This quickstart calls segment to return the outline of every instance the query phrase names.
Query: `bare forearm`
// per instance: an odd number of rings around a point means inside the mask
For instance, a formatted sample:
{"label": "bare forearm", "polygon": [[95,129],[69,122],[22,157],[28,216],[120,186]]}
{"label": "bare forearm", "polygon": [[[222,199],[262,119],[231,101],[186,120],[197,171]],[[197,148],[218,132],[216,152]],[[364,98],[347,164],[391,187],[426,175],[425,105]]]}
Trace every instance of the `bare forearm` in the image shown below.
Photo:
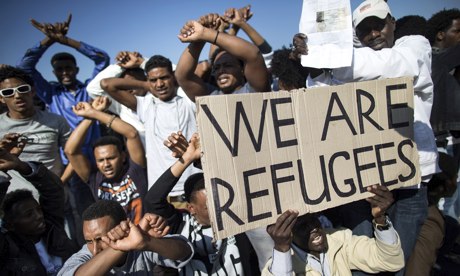
{"label": "bare forearm", "polygon": [[93,115],[91,117],[99,121],[100,123],[105,125],[121,135],[126,138],[129,139],[133,138],[138,137],[137,131],[133,126],[128,123],[127,123],[114,115],[109,114],[104,112],[98,111],[95,110]]}
{"label": "bare forearm", "polygon": [[60,178],[61,178],[62,183],[66,183],[72,176],[74,172],[73,168],[70,162],[66,167]]}
{"label": "bare forearm", "polygon": [[265,40],[253,27],[246,22],[243,22],[239,27],[246,33],[253,43],[257,46],[261,45]]}
{"label": "bare forearm", "polygon": [[201,42],[193,42],[189,44],[189,45],[184,51],[180,58],[178,65],[180,65],[181,66],[176,69],[176,74],[178,74],[180,78],[183,75],[189,75],[193,74],[198,63],[201,52],[205,44],[206,43],[199,41]]}
{"label": "bare forearm", "polygon": [[185,159],[183,158],[181,158],[174,163],[171,167],[171,173],[176,177],[180,177],[190,164],[192,164],[194,160],[185,157]]}
{"label": "bare forearm", "polygon": [[150,88],[146,82],[134,80],[125,79],[117,78],[107,78],[101,80],[100,84],[103,90],[107,92],[110,96],[118,102],[122,104],[135,111],[137,107],[137,101],[135,96],[131,94],[125,90],[137,89],[141,89],[150,90]]}
{"label": "bare forearm", "polygon": [[74,130],[66,143],[65,150],[66,155],[71,155],[81,151],[81,148],[84,142],[87,133],[89,129],[92,124],[92,121],[88,119],[83,119],[80,123]]}
{"label": "bare forearm", "polygon": [[78,268],[74,276],[98,275],[106,275],[113,267],[118,265],[123,262],[126,257],[126,253],[112,249],[113,248],[107,248],[98,254],[94,256],[87,262]]}
{"label": "bare forearm", "polygon": [[174,238],[162,238],[158,239],[154,238],[150,238],[147,242],[144,250],[156,252],[163,257],[168,259],[175,260],[183,260],[190,256],[191,252],[192,253],[190,248],[186,242],[182,240]]}

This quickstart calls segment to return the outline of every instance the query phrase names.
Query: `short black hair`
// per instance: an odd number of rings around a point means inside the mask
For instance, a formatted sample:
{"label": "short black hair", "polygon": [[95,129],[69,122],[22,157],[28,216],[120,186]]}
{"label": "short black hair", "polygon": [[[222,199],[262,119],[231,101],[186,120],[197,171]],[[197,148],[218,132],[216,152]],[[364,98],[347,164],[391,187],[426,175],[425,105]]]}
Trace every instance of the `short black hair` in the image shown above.
{"label": "short black hair", "polygon": [[13,214],[11,214],[11,211],[14,205],[19,202],[32,199],[33,200],[35,200],[31,191],[29,190],[23,189],[20,189],[7,193],[2,203],[1,208],[1,213],[3,214],[3,218],[4,222],[8,222]]}
{"label": "short black hair", "polygon": [[127,75],[129,75],[133,77],[137,80],[144,81],[147,79],[145,74],[144,70],[138,67],[134,68],[128,68],[125,70],[124,70],[120,76],[120,78],[123,78]]}
{"label": "short black hair", "polygon": [[145,71],[148,75],[148,72],[155,68],[161,67],[162,68],[167,68],[167,70],[171,73],[173,73],[172,62],[167,58],[163,56],[159,55],[154,55],[148,60],[145,66]]}
{"label": "short black hair", "polygon": [[188,177],[184,184],[184,192],[183,197],[185,201],[190,203],[191,202],[195,200],[195,193],[198,191],[205,189],[204,180],[204,174],[202,173],[195,173]]}
{"label": "short black hair", "polygon": [[[225,52],[230,55],[234,57],[233,55],[232,55],[227,51],[219,47],[217,47],[212,54],[210,58],[210,64],[212,69],[214,66],[215,61],[217,56],[221,53]],[[241,67],[244,67],[244,61],[235,57],[238,61]]]}
{"label": "short black hair", "polygon": [[408,15],[398,19],[396,22],[396,27],[394,33],[394,39],[396,40],[404,36],[413,35],[421,35],[425,37],[427,20],[423,17],[418,15]]}
{"label": "short black hair", "polygon": [[111,135],[106,135],[108,136],[103,136],[97,139],[93,144],[93,152],[96,147],[108,145],[115,145],[119,152],[122,153],[124,150],[124,146],[121,140],[119,139],[115,136]]}
{"label": "short black hair", "polygon": [[23,70],[12,66],[7,65],[3,65],[5,66],[0,67],[0,82],[2,82],[7,79],[14,78],[19,79],[32,86],[34,85],[34,83],[32,77]]}
{"label": "short black hair", "polygon": [[128,218],[122,206],[118,202],[110,200],[99,200],[92,204],[83,212],[82,217],[82,221],[88,221],[101,218],[107,216],[111,217],[115,225],[117,225]]}
{"label": "short black hair", "polygon": [[301,88],[306,88],[306,78],[309,74],[305,72],[305,68],[298,62],[291,59],[290,58],[291,49],[289,49],[283,46],[281,49],[274,51],[273,57],[271,61],[271,73],[286,85],[290,87]]}
{"label": "short black hair", "polygon": [[51,65],[53,65],[55,61],[65,60],[69,60],[73,62],[75,66],[77,64],[76,61],[75,57],[71,54],[66,52],[59,52],[61,53],[56,53],[51,59]]}
{"label": "short black hair", "polygon": [[321,223],[316,213],[308,213],[306,214],[301,216],[297,218],[297,220],[293,227],[292,232],[295,236],[296,233],[305,233],[309,234],[312,230],[318,227],[321,227]]}
{"label": "short black hair", "polygon": [[460,10],[456,8],[448,9],[448,10],[444,9],[432,15],[430,19],[429,18],[427,22],[426,37],[429,41],[432,46],[435,42],[437,33],[441,31],[445,31],[452,26],[453,20],[460,19]]}
{"label": "short black hair", "polygon": [[429,182],[427,186],[428,194],[427,199],[428,197],[429,206],[438,204],[440,197],[450,196],[448,191],[449,183],[453,178],[457,179],[458,168],[458,164],[455,158],[443,152],[438,152],[438,164],[441,170],[441,171],[433,175]]}

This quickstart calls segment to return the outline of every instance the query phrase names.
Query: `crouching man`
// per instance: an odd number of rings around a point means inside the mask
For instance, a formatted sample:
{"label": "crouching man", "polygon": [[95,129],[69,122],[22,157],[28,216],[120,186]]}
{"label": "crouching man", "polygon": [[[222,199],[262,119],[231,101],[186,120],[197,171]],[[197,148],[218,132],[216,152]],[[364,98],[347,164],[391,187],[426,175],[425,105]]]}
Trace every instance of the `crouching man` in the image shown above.
{"label": "crouching man", "polygon": [[148,213],[143,216],[139,224],[135,225],[127,220],[126,214],[120,204],[114,201],[100,200],[88,207],[83,214],[83,232],[86,243],[81,250],[68,259],[58,275],[124,275],[128,274],[145,275],[151,275],[156,264],[170,267],[179,268],[185,265],[193,255],[193,247],[186,239],[179,235],[166,235],[170,229],[162,217]]}
{"label": "crouching man", "polygon": [[372,208],[374,231],[375,238],[353,235],[350,229],[323,229],[317,217],[313,214],[307,214],[298,218],[298,212],[290,210],[286,211],[277,219],[276,224],[267,227],[267,231],[275,242],[272,259],[268,262],[263,271],[262,275],[343,275],[352,275],[350,270],[359,270],[369,273],[388,271],[394,272],[400,270],[404,265],[404,256],[399,237],[385,213],[387,209],[393,202],[392,194],[385,186],[375,185],[367,188],[374,196],[367,198]]}

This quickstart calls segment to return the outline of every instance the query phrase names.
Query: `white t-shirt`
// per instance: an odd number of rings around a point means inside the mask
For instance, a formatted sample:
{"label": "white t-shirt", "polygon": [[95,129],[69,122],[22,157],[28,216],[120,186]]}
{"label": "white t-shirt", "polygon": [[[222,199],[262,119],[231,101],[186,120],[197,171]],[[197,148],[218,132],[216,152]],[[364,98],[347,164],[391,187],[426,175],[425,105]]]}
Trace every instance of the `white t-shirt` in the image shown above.
{"label": "white t-shirt", "polygon": [[[196,108],[195,104],[187,97],[180,93],[170,101],[164,102],[155,97],[150,93],[143,97],[137,97],[137,113],[141,121],[145,126],[147,164],[148,172],[148,187],[150,188],[155,182],[177,159],[172,157],[172,153],[168,148],[164,146],[163,141],[172,133],[181,130],[184,136],[189,140],[193,134],[197,131],[195,118]],[[169,195],[176,196],[183,194],[183,185],[185,181],[190,175],[200,171],[191,165],[182,175],[180,179]]]}

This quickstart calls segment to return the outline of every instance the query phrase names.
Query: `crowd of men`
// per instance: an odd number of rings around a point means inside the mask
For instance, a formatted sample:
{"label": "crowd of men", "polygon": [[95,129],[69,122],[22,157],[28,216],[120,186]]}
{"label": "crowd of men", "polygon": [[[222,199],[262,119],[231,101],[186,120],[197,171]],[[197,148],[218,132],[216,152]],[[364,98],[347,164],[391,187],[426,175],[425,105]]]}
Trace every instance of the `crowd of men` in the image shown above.
{"label": "crowd of men", "polygon": [[[308,55],[307,34],[294,34],[291,47],[274,50],[261,34],[249,24],[253,14],[250,7],[230,8],[222,14],[210,13],[185,23],[179,33],[184,50],[176,66],[167,57],[155,55],[147,59],[135,51],[120,51],[111,65],[107,52],[67,36],[72,18],[53,24],[31,21],[33,26],[44,34],[44,38],[26,52],[17,65],[0,64],[0,200],[1,204],[0,275],[290,275],[294,274],[309,275],[455,275],[460,267],[460,193],[457,189],[460,156],[460,9],[438,10],[429,20],[414,14],[395,20],[386,0],[365,0],[352,13],[355,34],[352,66],[335,69],[305,68],[300,63],[301,55]],[[220,240],[214,239],[206,201],[207,196],[201,164],[200,137],[197,132],[195,99],[200,96],[271,92],[403,76],[413,77],[414,97],[414,139],[419,155],[421,183],[391,191],[382,184],[366,187],[371,197],[322,212],[300,216],[298,210],[286,210],[273,225],[248,231]],[[75,57],[68,53],[56,53],[50,61],[57,81],[47,81],[35,67],[44,53],[55,43],[71,47],[95,62],[92,78],[82,82],[76,78],[79,71]],[[199,61],[206,43],[211,45],[207,60]],[[251,41],[237,37],[242,30]]]}

